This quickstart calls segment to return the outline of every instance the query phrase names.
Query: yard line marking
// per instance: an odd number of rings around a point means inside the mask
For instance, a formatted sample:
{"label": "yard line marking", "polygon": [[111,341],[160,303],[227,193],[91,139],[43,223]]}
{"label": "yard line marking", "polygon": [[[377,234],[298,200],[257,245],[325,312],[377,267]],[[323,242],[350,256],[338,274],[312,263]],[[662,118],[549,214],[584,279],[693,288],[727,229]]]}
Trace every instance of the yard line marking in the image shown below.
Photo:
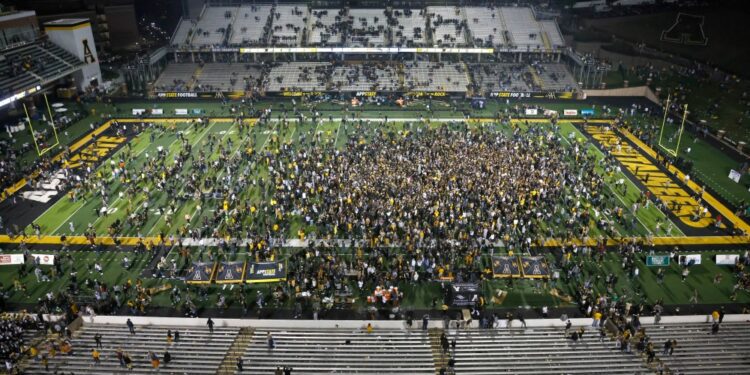
{"label": "yard line marking", "polygon": [[334,138],[333,148],[336,149],[337,139],[338,141],[339,134],[341,127],[341,122],[339,122],[339,126],[338,124],[335,140]]}

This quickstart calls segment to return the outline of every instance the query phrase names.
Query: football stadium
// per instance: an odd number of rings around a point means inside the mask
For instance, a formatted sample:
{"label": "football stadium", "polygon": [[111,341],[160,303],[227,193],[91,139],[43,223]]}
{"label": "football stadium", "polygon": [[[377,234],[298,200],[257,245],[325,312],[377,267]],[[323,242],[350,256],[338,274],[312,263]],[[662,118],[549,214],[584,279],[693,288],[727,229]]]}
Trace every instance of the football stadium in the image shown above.
{"label": "football stadium", "polygon": [[741,43],[749,10],[744,2],[644,0],[417,1],[89,0],[0,1],[0,352],[6,374],[733,374],[750,373],[750,193],[748,53]]}

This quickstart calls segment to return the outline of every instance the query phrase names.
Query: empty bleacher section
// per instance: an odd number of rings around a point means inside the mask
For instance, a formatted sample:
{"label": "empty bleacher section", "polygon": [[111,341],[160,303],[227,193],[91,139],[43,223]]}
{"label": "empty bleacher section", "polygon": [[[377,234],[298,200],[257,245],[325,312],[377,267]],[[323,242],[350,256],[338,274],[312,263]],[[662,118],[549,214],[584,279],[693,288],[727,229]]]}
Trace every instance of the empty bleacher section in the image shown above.
{"label": "empty bleacher section", "polygon": [[383,9],[350,9],[348,15],[348,25],[347,29],[348,33],[346,44],[351,47],[383,47],[388,45],[387,35],[388,23]]}
{"label": "empty bleacher section", "polygon": [[[671,325],[645,325],[645,333],[649,336],[657,355],[673,373],[686,374],[750,374],[750,326],[747,322],[735,323],[724,322],[716,334],[711,334],[711,324],[706,323]],[[666,340],[676,340],[677,344],[672,355],[663,353],[664,344]]]}
{"label": "empty bleacher section", "polygon": [[[166,349],[170,352],[172,360],[167,366],[163,365],[161,373],[182,374],[215,374],[238,333],[239,328],[225,328],[215,327],[211,334],[206,326],[197,327],[135,326],[136,335],[131,335],[125,324],[113,325],[85,324],[81,330],[75,333],[71,341],[73,350],[70,355],[59,355],[49,358],[49,371],[45,371],[41,361],[31,361],[27,363],[26,373],[38,374],[58,372],[82,374],[145,373],[155,372],[147,356],[147,352],[155,352],[161,359]],[[101,359],[99,365],[93,365],[91,352],[96,347],[95,334],[102,334]],[[120,349],[132,358],[133,369],[129,371],[119,363],[116,353]],[[179,340],[167,344],[167,334],[169,329],[179,331]]]}
{"label": "empty bleacher section", "polygon": [[574,78],[568,70],[563,64],[542,64],[534,63],[531,68],[535,70],[541,81],[541,89],[545,91],[572,91],[578,88]]}
{"label": "empty bleacher section", "polygon": [[506,64],[470,64],[469,67],[471,72],[474,90],[478,94],[484,94],[494,91],[504,91],[527,92],[532,91],[534,87],[530,72],[528,70],[528,66],[523,64],[504,63]]}
{"label": "empty bleacher section", "polygon": [[342,32],[341,25],[346,13],[344,9],[317,9],[312,11],[311,23],[308,44],[312,46],[336,46],[342,44]]}
{"label": "empty bleacher section", "polygon": [[224,92],[233,91],[256,91],[262,85],[263,77],[263,72],[260,67],[256,65],[237,63],[230,64],[214,63],[208,63],[203,65],[201,75],[195,80],[194,90],[198,92],[213,92],[220,91]]}
{"label": "empty bleacher section", "polygon": [[207,7],[198,22],[193,32],[192,45],[199,48],[217,46],[224,44],[226,34],[235,16],[238,9],[237,7]]}
{"label": "empty bleacher section", "polygon": [[252,6],[241,6],[238,11],[235,23],[233,24],[231,36],[229,41],[230,45],[262,45],[267,36],[271,11],[272,7],[268,5]]}
{"label": "empty bleacher section", "polygon": [[284,5],[276,6],[272,14],[272,34],[270,44],[276,46],[297,46],[301,45],[302,38],[306,23],[310,14],[307,6],[302,4],[297,5]]}
{"label": "empty bleacher section", "polygon": [[545,32],[549,39],[549,41],[553,47],[561,47],[565,45],[564,38],[563,40],[562,34],[558,27],[557,23],[551,20],[538,21],[542,32]]}
{"label": "empty bleacher section", "polygon": [[0,93],[5,94],[24,90],[54,80],[72,72],[81,67],[83,63],[68,52],[48,41],[25,44],[19,47],[4,51],[1,58],[0,67]]}
{"label": "empty bleacher section", "polygon": [[421,9],[394,9],[391,13],[391,43],[393,46],[400,47],[425,46],[427,43],[426,22],[425,11]]}
{"label": "empty bleacher section", "polygon": [[189,44],[189,37],[191,37],[191,30],[194,28],[195,24],[192,20],[182,20],[178,25],[171,42],[172,46],[177,47],[184,46]]}
{"label": "empty bleacher section", "polygon": [[188,90],[188,86],[198,68],[198,64],[190,63],[176,63],[167,65],[165,69],[157,80],[155,81],[154,86],[155,90],[160,91],[184,91]]}
{"label": "empty bleacher section", "polygon": [[404,66],[404,84],[406,90],[428,91],[465,92],[469,85],[467,73],[463,64],[438,63],[417,61],[418,62],[407,62]]}
{"label": "empty bleacher section", "polygon": [[328,81],[332,72],[332,65],[328,63],[312,62],[305,63],[297,62],[291,62],[289,63],[281,63],[271,68],[269,75],[267,91],[273,92],[288,91],[324,91]]}
{"label": "empty bleacher section", "polygon": [[381,92],[386,91],[400,91],[400,85],[396,67],[383,63],[366,63],[364,64],[347,64],[335,67],[330,78],[329,90],[338,91],[377,91]]}
{"label": "empty bleacher section", "polygon": [[465,12],[462,7],[448,6],[434,6],[426,8],[431,27],[432,43],[435,46],[453,47],[467,45],[465,32],[466,28]]}
{"label": "empty bleacher section", "polygon": [[640,358],[634,355],[612,350],[612,344],[609,340],[600,341],[598,330],[588,329],[581,339],[574,342],[566,335],[565,330],[558,328],[530,327],[526,329],[515,328],[496,330],[462,330],[447,333],[450,339],[456,338],[457,344],[455,354],[457,374],[486,375],[503,373],[510,374],[636,374],[649,372]]}
{"label": "empty bleacher section", "polygon": [[504,20],[506,24],[511,37],[511,44],[520,50],[524,50],[535,51],[543,48],[543,40],[540,31],[540,27],[533,15],[530,8],[512,7],[500,8]]}
{"label": "empty bleacher section", "polygon": [[502,18],[502,14],[497,8],[481,7],[466,7],[466,16],[468,21],[467,25],[474,40],[473,43],[476,46],[491,47],[506,44],[506,29],[505,24]]}
{"label": "empty bleacher section", "polygon": [[[369,334],[361,329],[256,329],[253,339],[243,357],[246,372],[254,374],[271,374],[278,367],[290,367],[294,369],[294,373],[317,374],[436,374],[428,335],[423,331],[412,331],[379,329]],[[273,338],[276,347],[269,350],[267,342],[269,333]]]}

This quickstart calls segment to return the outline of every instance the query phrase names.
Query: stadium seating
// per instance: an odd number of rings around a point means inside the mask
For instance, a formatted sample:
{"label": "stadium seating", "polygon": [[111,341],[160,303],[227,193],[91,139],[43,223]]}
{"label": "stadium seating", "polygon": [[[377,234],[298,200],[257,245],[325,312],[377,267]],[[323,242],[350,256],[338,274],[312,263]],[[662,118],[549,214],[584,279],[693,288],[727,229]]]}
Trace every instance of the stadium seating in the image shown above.
{"label": "stadium seating", "polygon": [[466,37],[464,32],[465,28],[465,14],[463,8],[450,6],[432,6],[427,8],[427,13],[430,20],[432,40],[432,45],[439,46],[453,47],[466,45]]}
{"label": "stadium seating", "polygon": [[400,85],[396,67],[384,64],[346,64],[348,65],[335,67],[330,79],[329,89],[336,91],[400,91]]}
{"label": "stadium seating", "polygon": [[317,9],[312,11],[312,20],[310,24],[310,30],[308,44],[312,46],[333,46],[340,45],[342,41],[341,22],[344,16],[344,10],[338,9]]}
{"label": "stadium seating", "polygon": [[481,93],[485,93],[493,91],[506,91],[527,92],[533,89],[527,64],[519,64],[505,63],[499,64],[471,64],[470,69],[472,73],[472,78],[476,89]]}
{"label": "stadium seating", "polygon": [[538,21],[542,31],[545,32],[548,37],[550,42],[553,47],[561,47],[565,45],[561,32],[556,22],[549,20]]}
{"label": "stadium seating", "polygon": [[44,83],[71,72],[84,64],[66,51],[50,42],[38,42],[24,45],[4,52],[2,56],[5,60],[0,63],[0,92],[14,92],[29,88]]}
{"label": "stadium seating", "polygon": [[238,10],[236,20],[233,25],[232,32],[229,43],[232,45],[261,45],[265,39],[272,7],[268,5],[262,5],[258,6],[241,6]]}
{"label": "stadium seating", "polygon": [[328,63],[312,62],[292,62],[288,63],[282,63],[272,68],[269,75],[267,91],[273,92],[286,91],[322,91],[326,89],[326,84],[332,70],[332,66]]}
{"label": "stadium seating", "polygon": [[534,64],[533,67],[537,72],[541,80],[542,85],[541,86],[542,90],[547,91],[571,91],[577,89],[577,84],[574,78],[568,70],[563,64]]}
{"label": "stadium seating", "polygon": [[457,341],[455,357],[457,374],[486,375],[503,373],[515,374],[633,374],[649,372],[640,358],[634,355],[614,351],[612,343],[607,340],[600,342],[598,332],[591,330],[581,339],[575,342],[566,337],[564,330],[557,328],[545,328],[537,327],[525,329],[515,328],[519,323],[515,322],[514,328],[495,330],[461,330],[448,333],[450,340],[455,336]]}
{"label": "stadium seating", "polygon": [[388,29],[387,19],[382,9],[350,9],[348,15],[350,26],[347,45],[351,47],[383,47],[389,44],[387,38],[387,27]]}
{"label": "stadium seating", "polygon": [[492,91],[513,91],[518,92],[541,91],[576,91],[579,87],[565,64],[535,62],[530,65],[523,63],[474,63],[467,66],[461,63],[442,63],[418,61],[399,64],[349,62],[335,65],[319,62],[297,62],[277,63],[269,67],[248,63],[207,63],[202,65],[186,63],[169,64],[154,84],[156,91],[244,91],[260,89],[271,92],[288,91],[399,91],[403,90],[465,92],[470,86],[476,94],[485,94]]}
{"label": "stadium seating", "polygon": [[399,47],[418,46],[423,46],[427,45],[426,21],[425,12],[420,9],[394,9],[392,13],[392,45]]}
{"label": "stadium seating", "polygon": [[226,33],[238,10],[238,7],[207,7],[197,24],[193,35],[192,44],[197,47],[209,47],[223,44]]}
{"label": "stadium seating", "polygon": [[[723,322],[718,334],[711,334],[711,325],[707,323],[671,325],[646,325],[646,334],[649,335],[659,358],[668,366],[672,373],[691,374],[731,374],[750,373],[748,348],[750,341],[750,326],[747,322],[735,323]],[[666,340],[677,340],[677,345],[672,356],[662,354],[663,345]]]}
{"label": "stadium seating", "polygon": [[416,61],[417,62],[406,62],[404,68],[404,84],[407,90],[440,91],[457,92],[465,92],[469,84],[468,76],[463,64],[440,63]]}
{"label": "stadium seating", "polygon": [[540,31],[540,27],[533,15],[530,8],[516,7],[505,7],[500,9],[501,15],[507,27],[511,40],[511,44],[521,51],[529,50],[534,51],[543,48],[543,40]]}
{"label": "stadium seating", "polygon": [[187,85],[190,81],[198,68],[198,64],[190,63],[176,63],[167,65],[165,69],[160,76],[154,83],[154,88],[159,91],[182,91],[188,89]]}
{"label": "stadium seating", "polygon": [[533,9],[528,7],[478,7],[432,6],[421,9],[382,8],[378,9],[346,8],[311,8],[304,3],[280,5],[244,5],[237,7],[208,6],[198,21],[182,20],[175,31],[171,46],[202,48],[227,44],[232,46],[249,45],[268,45],[285,47],[314,46],[382,47],[389,46],[434,46],[451,47],[466,46],[489,47],[493,46],[512,51],[549,51],[564,46],[562,35],[555,20],[537,20]]}
{"label": "stadium seating", "polygon": [[473,38],[475,46],[480,46],[489,47],[506,44],[505,37],[506,26],[501,13],[498,8],[480,7],[466,7],[466,16],[468,20],[467,24]]}
{"label": "stadium seating", "polygon": [[307,6],[302,4],[296,5],[286,5],[276,6],[272,14],[272,30],[271,45],[278,46],[299,46],[301,43],[304,29],[310,15]]}
{"label": "stadium seating", "polygon": [[[81,374],[154,373],[147,356],[148,351],[153,351],[161,358],[166,348],[172,356],[171,364],[162,368],[162,373],[187,374],[215,374],[238,333],[238,328],[215,328],[212,335],[206,327],[179,327],[179,341],[167,345],[167,330],[177,327],[153,326],[136,326],[136,336],[131,335],[125,325],[111,325],[85,324],[81,330],[75,333],[71,341],[73,350],[71,355],[59,355],[49,359],[49,368],[60,372]],[[130,355],[133,360],[133,370],[129,371],[120,366],[115,354],[119,347]],[[96,347],[94,336],[97,332],[102,335],[101,363],[94,366],[90,351]],[[37,361],[27,362],[26,372],[38,374],[45,373],[43,365]]]}
{"label": "stadium seating", "polygon": [[242,91],[247,90],[246,79],[250,82],[251,86],[256,86],[255,82],[261,79],[262,71],[258,66],[247,64],[236,63],[232,64],[212,63],[208,63],[203,66],[201,75],[196,81],[195,91]]}
{"label": "stadium seating", "polygon": [[[315,374],[436,374],[428,335],[424,331],[384,330],[379,329],[369,335],[362,330],[344,329],[256,329],[252,340],[243,357],[246,373],[257,374],[270,374],[279,366],[293,367],[294,373]],[[268,350],[267,339],[268,332],[273,336],[276,348]]]}
{"label": "stadium seating", "polygon": [[182,20],[179,24],[174,34],[172,39],[171,44],[176,47],[183,46],[189,43],[189,38],[191,30],[195,27],[195,23],[191,20]]}

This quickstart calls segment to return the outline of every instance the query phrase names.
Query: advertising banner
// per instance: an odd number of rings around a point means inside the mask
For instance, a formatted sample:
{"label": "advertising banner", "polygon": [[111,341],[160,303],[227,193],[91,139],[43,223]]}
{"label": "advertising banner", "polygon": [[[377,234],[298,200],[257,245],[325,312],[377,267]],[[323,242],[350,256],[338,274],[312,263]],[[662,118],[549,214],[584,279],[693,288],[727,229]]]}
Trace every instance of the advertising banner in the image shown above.
{"label": "advertising banner", "polygon": [[255,283],[276,282],[285,280],[287,275],[285,262],[280,261],[270,262],[248,263],[245,279],[247,283]]}
{"label": "advertising banner", "polygon": [[647,256],[646,261],[646,265],[648,266],[661,267],[665,267],[670,265],[670,257],[667,255],[660,255],[656,256]]}
{"label": "advertising banner", "polygon": [[450,304],[454,307],[473,307],[479,300],[480,289],[478,284],[474,283],[453,283],[451,286],[451,295]]}
{"label": "advertising banner", "polygon": [[727,265],[734,266],[737,262],[739,259],[739,255],[737,254],[717,254],[716,257],[716,264],[719,265]]}

